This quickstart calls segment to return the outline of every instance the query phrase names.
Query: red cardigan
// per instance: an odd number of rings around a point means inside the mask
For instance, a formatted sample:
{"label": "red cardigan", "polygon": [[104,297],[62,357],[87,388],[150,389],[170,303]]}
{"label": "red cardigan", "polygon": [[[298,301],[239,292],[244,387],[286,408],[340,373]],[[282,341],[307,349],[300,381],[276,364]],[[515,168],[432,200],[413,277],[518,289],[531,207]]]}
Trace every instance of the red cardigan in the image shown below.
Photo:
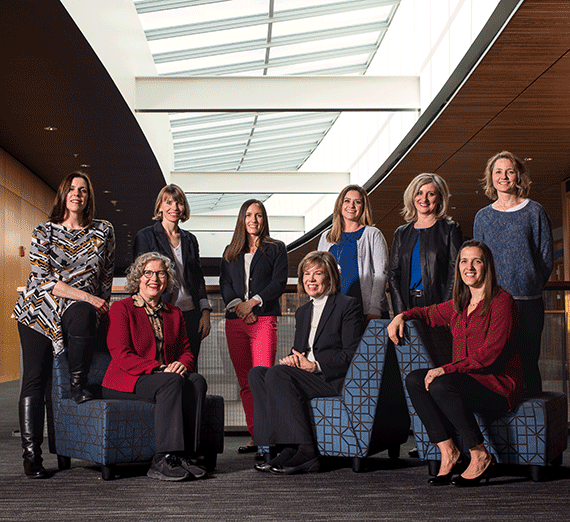
{"label": "red cardigan", "polygon": [[511,409],[521,400],[524,387],[521,362],[516,348],[516,336],[518,328],[518,309],[511,295],[501,289],[493,299],[486,315],[482,317],[479,314],[482,301],[468,317],[466,308],[461,316],[455,312],[452,301],[421,308],[416,307],[403,313],[406,319],[423,319],[431,328],[449,324],[453,338],[452,362],[442,366],[445,373],[458,372],[467,373],[489,389],[507,398]]}
{"label": "red cardigan", "polygon": [[[102,385],[107,388],[125,392],[133,392],[137,381],[140,375],[149,374],[161,363],[155,359],[156,351],[155,335],[145,309],[134,306],[133,299],[131,297],[112,303],[109,313],[109,324],[107,336],[107,343],[112,359],[106,372]],[[164,302],[163,314],[163,327],[165,360],[167,364],[178,361],[185,365],[189,372],[194,369],[194,361],[187,335],[181,310],[175,306]]]}

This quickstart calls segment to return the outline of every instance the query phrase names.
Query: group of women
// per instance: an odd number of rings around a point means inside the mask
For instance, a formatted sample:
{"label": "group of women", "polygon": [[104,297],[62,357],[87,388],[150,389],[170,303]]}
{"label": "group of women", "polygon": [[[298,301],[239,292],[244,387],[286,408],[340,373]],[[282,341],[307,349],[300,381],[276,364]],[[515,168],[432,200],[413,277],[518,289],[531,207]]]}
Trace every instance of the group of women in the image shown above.
{"label": "group of women", "polygon": [[[288,266],[285,244],[271,237],[264,203],[248,199],[240,209],[233,237],[224,251],[220,271],[220,290],[225,304],[227,345],[237,378],[251,441],[238,451],[255,452],[258,445],[271,446],[271,459],[255,465],[257,470],[282,475],[319,470],[319,462],[308,410],[310,398],[337,395],[368,320],[389,317],[385,283],[389,282],[394,318],[387,331],[397,344],[406,320],[419,317],[432,326],[450,325],[453,341],[453,362],[438,368],[411,373],[406,383],[415,408],[442,455],[440,472],[431,484],[471,485],[488,476],[493,465],[472,412],[476,411],[504,411],[515,406],[524,391],[523,373],[528,393],[541,390],[537,364],[543,320],[542,290],[552,270],[552,236],[544,208],[527,198],[531,182],[520,159],[504,151],[489,160],[484,183],[487,195],[496,202],[477,213],[474,240],[463,244],[460,227],[448,217],[449,190],[438,174],[419,174],[406,189],[402,214],[407,224],[396,230],[390,256],[383,234],[374,227],[367,193],[356,184],[344,188],[335,202],[332,229],[321,236],[318,251],[308,254],[298,267],[299,292],[308,295],[311,301],[297,310],[294,344],[290,354],[274,365],[277,345],[276,317],[281,313],[279,302],[287,284]],[[132,296],[109,305],[114,263],[114,235],[111,223],[94,219],[94,193],[87,175],[75,171],[61,183],[49,220],[35,229],[30,254],[32,268],[27,287],[14,307],[23,350],[23,379],[19,406],[25,475],[33,479],[48,476],[41,459],[45,389],[51,370],[52,357],[67,352],[72,396],[79,403],[92,399],[87,377],[99,322],[107,329],[107,343],[113,359],[103,381],[103,397],[151,400],[156,403],[156,453],[147,475],[170,481],[201,478],[206,475],[196,462],[201,411],[207,384],[196,371],[201,341],[210,333],[210,310],[196,237],[178,226],[191,214],[185,195],[175,184],[164,187],[157,197],[154,213],[155,224],[138,232],[135,243],[135,261],[128,271],[126,289]],[[471,461],[462,476],[451,478],[463,461],[451,438],[456,429],[471,448]],[[525,324],[524,345],[515,344],[519,313]]]}

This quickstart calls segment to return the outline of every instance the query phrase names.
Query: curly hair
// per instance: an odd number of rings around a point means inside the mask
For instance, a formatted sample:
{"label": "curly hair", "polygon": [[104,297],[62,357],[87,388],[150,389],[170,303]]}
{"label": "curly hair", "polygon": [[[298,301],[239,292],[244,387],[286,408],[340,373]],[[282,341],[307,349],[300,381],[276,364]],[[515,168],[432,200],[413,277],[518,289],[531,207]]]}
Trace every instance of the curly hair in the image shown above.
{"label": "curly hair", "polygon": [[139,255],[126,271],[126,277],[127,281],[125,287],[125,292],[132,294],[130,295],[136,294],[139,290],[140,281],[143,276],[143,273],[148,263],[152,261],[158,260],[162,262],[167,273],[167,278],[166,287],[163,293],[168,293],[172,291],[175,286],[178,286],[175,270],[173,264],[169,258],[157,252],[150,252]]}
{"label": "curly hair", "polygon": [[493,183],[492,176],[495,163],[500,159],[506,159],[510,161],[517,175],[516,188],[517,196],[521,198],[527,198],[530,192],[531,180],[525,162],[509,151],[503,151],[496,154],[488,160],[485,171],[484,176],[480,181],[487,197],[493,201],[498,199],[498,195]]}

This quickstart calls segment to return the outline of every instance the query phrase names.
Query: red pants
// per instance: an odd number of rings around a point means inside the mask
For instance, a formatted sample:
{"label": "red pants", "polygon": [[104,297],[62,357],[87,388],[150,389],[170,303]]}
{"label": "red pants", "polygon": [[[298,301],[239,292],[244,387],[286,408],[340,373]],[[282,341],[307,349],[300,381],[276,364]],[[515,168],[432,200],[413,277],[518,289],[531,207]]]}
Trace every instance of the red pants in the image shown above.
{"label": "red pants", "polygon": [[246,418],[247,427],[250,434],[253,438],[254,414],[254,401],[248,382],[248,373],[254,366],[262,366],[269,367],[274,364],[277,347],[276,316],[260,316],[255,323],[248,325],[240,319],[226,319],[225,327],[229,353],[240,387],[240,394]]}

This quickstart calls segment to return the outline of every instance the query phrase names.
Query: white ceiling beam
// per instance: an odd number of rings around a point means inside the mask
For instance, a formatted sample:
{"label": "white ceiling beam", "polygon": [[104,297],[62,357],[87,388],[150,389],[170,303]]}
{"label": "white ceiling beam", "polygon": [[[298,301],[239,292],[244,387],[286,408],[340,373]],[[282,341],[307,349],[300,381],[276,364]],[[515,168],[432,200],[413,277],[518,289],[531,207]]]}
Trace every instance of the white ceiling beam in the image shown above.
{"label": "white ceiling beam", "polygon": [[[182,229],[194,232],[202,231],[207,232],[233,232],[236,224],[236,216],[226,216],[202,214],[192,215],[187,221],[179,224]],[[303,216],[278,216],[272,215],[270,218],[270,228],[271,232],[299,232],[304,233],[305,229],[305,220]]]}
{"label": "white ceiling beam", "polygon": [[321,172],[317,173],[299,172],[273,172],[269,173],[257,172],[171,172],[171,182],[180,186],[186,193],[242,193],[246,194],[261,190],[266,193],[297,194],[306,194],[310,193],[321,194],[336,194],[350,183],[350,174],[346,172]]}
{"label": "white ceiling beam", "polygon": [[136,112],[162,112],[279,111],[415,111],[420,109],[420,87],[419,76],[371,77],[366,76],[350,77],[310,77],[292,76],[284,77],[265,76],[261,77],[140,77],[136,79]]}

